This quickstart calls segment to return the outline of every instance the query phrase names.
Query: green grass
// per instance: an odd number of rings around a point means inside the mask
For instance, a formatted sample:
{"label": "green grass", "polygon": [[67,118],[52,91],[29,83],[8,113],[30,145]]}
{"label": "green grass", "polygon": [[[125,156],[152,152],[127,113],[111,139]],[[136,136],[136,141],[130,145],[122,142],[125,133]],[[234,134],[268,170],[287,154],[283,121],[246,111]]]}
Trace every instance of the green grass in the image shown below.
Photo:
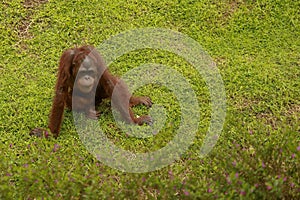
{"label": "green grass", "polygon": [[[248,0],[200,1],[189,0],[181,1],[152,0],[128,1],[95,0],[83,1],[57,1],[3,0],[0,5],[2,10],[0,14],[0,132],[1,136],[0,149],[0,199],[179,199],[272,199],[298,199],[300,192],[300,42],[299,1],[285,0],[268,0],[252,1]],[[90,154],[81,142],[74,126],[72,114],[66,111],[59,139],[44,139],[29,137],[29,131],[35,127],[46,127],[53,96],[58,60],[63,50],[77,45],[92,44],[96,46],[113,35],[136,28],[145,27],[165,28],[181,32],[196,40],[210,55],[217,64],[225,84],[227,103],[227,115],[223,131],[216,146],[207,157],[200,159],[198,153],[209,125],[211,112],[210,107],[209,93],[204,81],[185,60],[168,52],[156,50],[141,50],[124,55],[110,66],[111,72],[120,76],[126,72],[145,63],[158,63],[166,65],[176,70],[188,80],[196,94],[201,112],[201,121],[194,143],[182,157],[171,165],[153,172],[137,174],[118,171],[103,164]],[[161,148],[171,140],[180,122],[180,111],[178,101],[167,88],[151,85],[138,89],[135,94],[150,96],[156,104],[164,105],[167,115],[165,127],[154,137],[143,139],[129,137],[116,126],[111,112],[109,102],[104,102],[100,108],[104,113],[99,120],[106,135],[118,146],[136,152],[148,152]],[[134,111],[140,115],[148,111],[142,107],[137,107]]]}

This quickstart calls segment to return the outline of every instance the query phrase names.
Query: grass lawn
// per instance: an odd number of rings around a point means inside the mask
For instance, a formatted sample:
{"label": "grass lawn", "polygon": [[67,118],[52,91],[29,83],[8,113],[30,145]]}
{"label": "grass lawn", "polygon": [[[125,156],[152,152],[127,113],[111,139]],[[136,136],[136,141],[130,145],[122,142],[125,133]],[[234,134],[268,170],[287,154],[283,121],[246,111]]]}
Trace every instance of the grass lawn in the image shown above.
{"label": "grass lawn", "polygon": [[[0,141],[0,199],[197,199],[300,199],[300,15],[300,2],[289,0],[210,0],[185,0],[181,1],[153,0],[131,0],[125,1],[109,0],[67,1],[49,0],[3,0],[0,4],[1,9],[0,18]],[[48,117],[52,102],[59,58],[63,50],[80,45],[89,44],[96,46],[115,35],[129,30],[148,27],[163,28],[179,32],[198,42],[214,61],[222,77],[226,93],[226,118],[222,132],[215,146],[206,157],[200,158],[199,153],[209,127],[212,112],[209,90],[204,80],[186,59],[171,52],[154,49],[143,49],[127,53],[108,66],[112,73],[121,76],[133,69],[147,63],[155,63],[167,66],[174,70],[187,80],[195,94],[200,111],[199,126],[192,144],[180,159],[165,167],[151,172],[137,173],[123,172],[106,165],[91,154],[82,142],[76,130],[71,112],[66,110],[60,136],[56,139],[35,138],[28,135],[33,127],[47,127]],[[99,122],[104,133],[115,145],[133,152],[145,152],[154,151],[162,148],[175,137],[175,132],[180,126],[182,112],[177,97],[165,86],[151,84],[142,87],[135,91],[135,95],[149,95],[155,104],[163,106],[166,114],[166,120],[159,132],[151,137],[143,138],[132,137],[117,126],[111,111],[109,101],[104,101],[99,108],[102,112]],[[149,112],[145,107],[137,107],[133,110],[139,115]]]}

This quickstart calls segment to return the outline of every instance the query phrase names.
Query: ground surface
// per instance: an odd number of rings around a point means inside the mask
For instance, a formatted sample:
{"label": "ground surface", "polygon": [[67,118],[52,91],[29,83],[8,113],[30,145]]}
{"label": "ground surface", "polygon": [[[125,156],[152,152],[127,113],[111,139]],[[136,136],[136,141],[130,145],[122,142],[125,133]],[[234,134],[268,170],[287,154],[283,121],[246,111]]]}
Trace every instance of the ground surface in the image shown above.
{"label": "ground surface", "polygon": [[[298,199],[300,192],[300,77],[300,42],[299,1],[283,0],[271,0],[252,1],[242,0],[210,1],[206,0],[200,1],[187,0],[183,1],[152,0],[128,1],[71,1],[5,0],[1,2],[0,25],[0,136],[0,199],[7,199],[106,199],[195,199],[234,198],[257,199],[274,198]],[[132,52],[122,56],[109,66],[111,72],[120,76],[126,72],[145,63],[157,63],[166,65],[176,70],[187,79],[196,95],[201,110],[199,127],[194,142],[179,160],[168,166],[153,172],[137,174],[119,171],[103,164],[90,154],[82,143],[74,126],[72,113],[66,112],[59,139],[44,139],[28,137],[29,131],[35,127],[46,127],[53,94],[58,59],[64,49],[84,44],[92,44],[96,46],[113,35],[129,30],[144,27],[165,28],[180,32],[196,40],[209,54],[216,63],[224,82],[227,102],[226,119],[222,133],[216,145],[207,157],[199,158],[198,153],[209,125],[211,112],[209,94],[206,84],[189,63],[182,58],[169,52],[149,49]],[[99,121],[105,133],[116,145],[134,152],[144,152],[153,151],[163,147],[174,137],[174,132],[180,125],[180,106],[171,91],[164,87],[153,85],[148,85],[136,91],[137,95],[149,95],[155,103],[164,106],[167,118],[163,129],[152,137],[144,139],[130,137],[115,125],[109,102],[104,102],[100,107],[103,113]],[[149,111],[145,108],[137,107],[135,112],[140,115]]]}

